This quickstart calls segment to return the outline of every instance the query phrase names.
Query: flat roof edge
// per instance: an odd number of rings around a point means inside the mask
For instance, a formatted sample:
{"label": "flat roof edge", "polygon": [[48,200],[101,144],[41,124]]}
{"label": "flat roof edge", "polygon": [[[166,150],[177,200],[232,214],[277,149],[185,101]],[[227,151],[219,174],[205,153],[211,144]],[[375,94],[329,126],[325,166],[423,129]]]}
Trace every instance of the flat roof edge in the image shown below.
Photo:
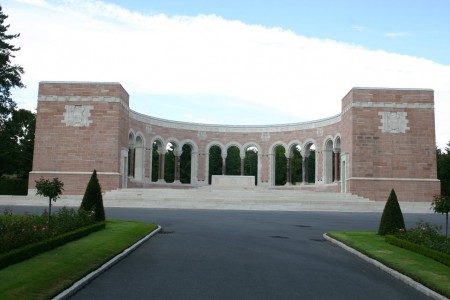
{"label": "flat roof edge", "polygon": [[434,90],[433,89],[425,88],[395,88],[377,87],[353,87],[352,90],[391,90],[396,91],[394,90],[403,91],[430,91],[434,92]]}

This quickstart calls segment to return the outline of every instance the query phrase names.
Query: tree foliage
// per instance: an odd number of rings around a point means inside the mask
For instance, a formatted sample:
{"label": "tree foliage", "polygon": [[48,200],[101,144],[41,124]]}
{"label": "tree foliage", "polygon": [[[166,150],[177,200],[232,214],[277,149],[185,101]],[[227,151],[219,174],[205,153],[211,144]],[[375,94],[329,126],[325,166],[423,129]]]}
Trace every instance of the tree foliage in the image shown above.
{"label": "tree foliage", "polygon": [[240,152],[239,148],[235,146],[232,146],[227,149],[226,166],[225,164],[226,170],[226,175],[240,175],[241,173],[241,163]]}
{"label": "tree foliage", "polygon": [[57,178],[53,178],[52,182],[51,180],[42,178],[36,181],[36,195],[39,195],[50,198],[49,199],[48,224],[49,228],[51,225],[51,203],[52,201],[56,202],[56,201],[60,196],[62,194],[64,183]]}
{"label": "tree foliage", "polygon": [[446,216],[446,238],[448,238],[448,216],[450,212],[450,196],[439,195],[434,197],[434,201],[432,203],[432,207],[435,213],[439,213],[447,215]]}
{"label": "tree foliage", "polygon": [[175,158],[173,146],[170,143],[164,158],[165,159],[164,166],[164,178],[165,182],[171,183],[174,182],[175,178],[174,170],[175,164]]}
{"label": "tree foliage", "polygon": [[0,132],[0,175],[5,174],[15,174],[19,177],[27,177],[29,172],[32,170],[32,164],[34,144],[35,128],[35,114],[27,110],[21,109],[12,111],[12,115],[11,118],[5,121],[3,128]]}
{"label": "tree foliage", "polygon": [[80,208],[81,209],[87,212],[93,212],[95,221],[101,221],[105,220],[105,214],[102,196],[101,187],[98,180],[96,170],[94,170],[92,174],[84,194]]}
{"label": "tree foliage", "polygon": [[257,150],[252,148],[247,148],[246,153],[244,161],[244,175],[249,176],[254,176],[255,178],[255,185],[257,185],[258,180],[257,175],[258,155]]}
{"label": "tree foliage", "polygon": [[155,142],[153,145],[152,156],[152,176],[151,180],[154,182],[158,181],[159,171],[159,159],[158,146]]}
{"label": "tree foliage", "polygon": [[286,173],[287,171],[287,159],[285,155],[285,149],[282,145],[275,147],[275,185],[285,185],[287,181]]}
{"label": "tree foliage", "polygon": [[405,226],[403,215],[394,189],[392,189],[388,199],[384,208],[380,224],[378,232],[379,235],[384,235],[398,232],[400,228],[404,230]]}
{"label": "tree foliage", "polygon": [[190,145],[185,144],[182,148],[182,153],[180,159],[180,182],[183,183],[190,183],[191,181],[191,161],[192,149]]}
{"label": "tree foliage", "polygon": [[450,142],[448,142],[444,150],[442,150],[438,148],[436,152],[437,156],[437,177],[441,182],[441,195],[448,196],[450,196]]}
{"label": "tree foliage", "polygon": [[221,148],[218,146],[212,146],[209,151],[209,184],[211,184],[212,175],[222,175],[222,163]]}
{"label": "tree foliage", "polygon": [[20,48],[10,44],[10,41],[18,37],[21,34],[8,34],[7,32],[10,26],[5,24],[5,22],[8,16],[4,14],[0,4],[0,128],[2,128],[5,122],[16,108],[16,104],[11,97],[11,88],[20,88],[24,87],[21,76],[24,72],[23,68],[19,65],[12,63],[11,59],[15,57],[13,53],[20,50]]}

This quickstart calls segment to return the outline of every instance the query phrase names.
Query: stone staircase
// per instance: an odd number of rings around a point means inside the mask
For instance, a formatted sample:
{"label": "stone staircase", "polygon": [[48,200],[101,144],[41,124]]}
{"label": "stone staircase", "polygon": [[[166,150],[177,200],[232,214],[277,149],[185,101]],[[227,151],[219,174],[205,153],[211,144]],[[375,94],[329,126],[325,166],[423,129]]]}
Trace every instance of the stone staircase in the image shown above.
{"label": "stone staircase", "polygon": [[347,193],[313,192],[314,191],[287,189],[283,190],[263,188],[243,189],[219,188],[209,186],[192,189],[174,189],[162,188],[140,189],[126,189],[107,192],[104,196],[104,204],[108,207],[135,207],[193,209],[219,209],[242,210],[271,210],[294,211],[372,211],[383,211],[385,202],[377,202]]}
{"label": "stone staircase", "polygon": [[[189,188],[185,189],[181,188],[156,187],[152,188],[133,188],[111,191],[103,194],[104,207],[164,208],[169,209],[200,209],[223,210],[249,210],[272,211],[329,211],[352,212],[382,212],[386,201],[374,201],[347,193],[317,192],[311,190],[291,187],[283,188],[268,188],[258,187],[245,189],[205,186],[206,187]],[[19,205],[48,206],[48,199],[33,195],[28,196],[0,196],[0,206]],[[432,213],[429,202],[399,202],[403,213]],[[53,205],[79,207],[83,195],[64,195]]]}

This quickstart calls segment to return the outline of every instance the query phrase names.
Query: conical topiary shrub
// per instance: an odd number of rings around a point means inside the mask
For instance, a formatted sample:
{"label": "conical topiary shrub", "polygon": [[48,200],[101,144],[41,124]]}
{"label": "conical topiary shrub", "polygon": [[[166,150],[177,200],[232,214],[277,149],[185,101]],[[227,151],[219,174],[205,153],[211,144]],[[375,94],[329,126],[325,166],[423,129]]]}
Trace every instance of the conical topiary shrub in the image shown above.
{"label": "conical topiary shrub", "polygon": [[94,170],[86,189],[80,208],[88,212],[94,212],[94,219],[97,221],[101,221],[105,220],[105,215],[102,196],[101,189],[99,182],[98,182],[96,170]]}
{"label": "conical topiary shrub", "polygon": [[388,199],[384,208],[380,224],[378,232],[379,235],[384,235],[394,233],[398,231],[405,228],[404,220],[401,209],[399,205],[395,191],[392,189]]}

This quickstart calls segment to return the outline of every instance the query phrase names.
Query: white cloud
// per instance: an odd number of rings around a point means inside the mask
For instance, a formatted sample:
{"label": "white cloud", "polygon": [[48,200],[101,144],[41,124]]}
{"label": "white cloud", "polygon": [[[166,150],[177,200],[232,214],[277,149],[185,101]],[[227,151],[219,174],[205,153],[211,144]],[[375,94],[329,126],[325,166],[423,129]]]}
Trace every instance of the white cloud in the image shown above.
{"label": "white cloud", "polygon": [[[248,108],[254,106],[285,117],[289,122],[311,120],[339,114],[341,107],[340,99],[354,86],[378,87],[430,88],[435,90],[437,135],[439,145],[444,145],[450,138],[450,130],[446,128],[444,111],[449,111],[450,85],[450,66],[444,66],[425,59],[379,51],[370,51],[359,46],[342,43],[336,41],[307,38],[282,29],[245,24],[239,21],[230,21],[214,15],[192,17],[157,15],[145,15],[99,1],[70,1],[52,2],[26,0],[18,2],[6,1],[2,9],[9,15],[10,33],[20,32],[21,36],[16,43],[23,48],[17,55],[17,60],[25,69],[24,81],[28,89],[16,92],[17,100],[21,106],[28,108],[36,107],[37,83],[44,80],[71,81],[107,81],[120,82],[131,95],[131,107],[144,107],[145,98],[134,99],[133,94],[146,95],[174,95],[181,97],[208,99],[208,106],[220,107],[225,99]],[[210,116],[199,103],[197,120],[202,121]],[[191,109],[188,114],[180,112],[191,121],[195,121]],[[265,117],[258,123],[273,123]]]}
{"label": "white cloud", "polygon": [[384,36],[391,38],[396,38],[408,36],[410,34],[403,32],[388,32],[390,33],[385,33]]}
{"label": "white cloud", "polygon": [[365,27],[360,25],[352,25],[352,28],[358,31],[360,31],[360,32],[365,30]]}

